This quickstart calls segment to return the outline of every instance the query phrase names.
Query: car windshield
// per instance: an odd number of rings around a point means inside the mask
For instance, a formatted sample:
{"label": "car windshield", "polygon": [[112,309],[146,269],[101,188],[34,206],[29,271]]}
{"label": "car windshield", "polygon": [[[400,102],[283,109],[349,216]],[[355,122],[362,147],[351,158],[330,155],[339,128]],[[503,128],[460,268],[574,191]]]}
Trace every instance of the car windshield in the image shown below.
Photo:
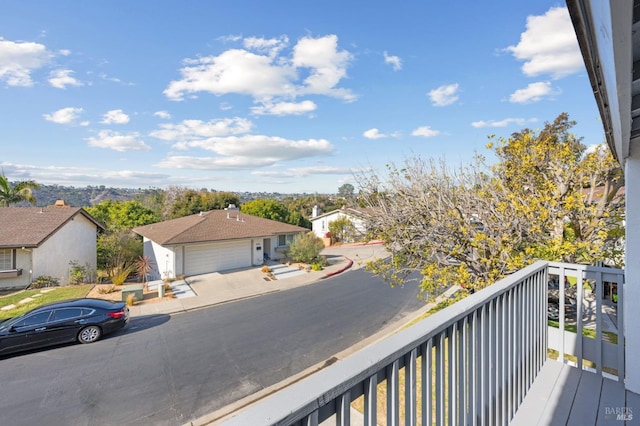
{"label": "car windshield", "polygon": [[14,319],[15,318],[7,318],[9,319],[0,320],[0,329],[4,329],[9,323],[10,321]]}

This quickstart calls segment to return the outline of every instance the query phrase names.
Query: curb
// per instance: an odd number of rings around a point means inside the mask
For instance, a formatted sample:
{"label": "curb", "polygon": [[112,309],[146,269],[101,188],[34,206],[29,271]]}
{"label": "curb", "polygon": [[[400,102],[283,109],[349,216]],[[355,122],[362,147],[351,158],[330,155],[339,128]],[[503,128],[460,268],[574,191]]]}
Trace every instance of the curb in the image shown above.
{"label": "curb", "polygon": [[[232,299],[214,302],[191,307],[186,307],[182,306],[165,312],[156,312],[163,314],[176,314],[188,312],[211,307],[239,301],[258,297],[283,291],[287,291],[287,289],[279,289],[275,290],[265,292],[253,294]],[[315,280],[303,285],[309,285],[327,278],[329,278],[344,272],[350,268],[351,268],[354,262],[345,256],[342,256],[349,261],[347,265],[338,270],[326,274],[320,277]],[[135,315],[136,316],[150,315],[149,314],[138,311]],[[188,281],[184,281],[188,284]]]}
{"label": "curb", "polygon": [[348,260],[348,262],[346,266],[336,271],[332,272],[326,274],[322,277],[319,279],[323,279],[331,277],[339,274],[347,270],[352,267],[353,263],[353,259],[352,261],[351,259],[344,256],[343,257]]}

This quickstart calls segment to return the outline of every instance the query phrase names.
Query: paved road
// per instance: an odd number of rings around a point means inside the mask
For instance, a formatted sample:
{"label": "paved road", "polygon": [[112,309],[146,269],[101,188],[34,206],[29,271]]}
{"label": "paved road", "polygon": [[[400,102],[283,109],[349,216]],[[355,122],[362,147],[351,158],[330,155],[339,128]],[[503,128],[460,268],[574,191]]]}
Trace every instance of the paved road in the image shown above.
{"label": "paved road", "polygon": [[307,286],[275,294],[171,316],[163,315],[133,318],[129,329],[90,345],[72,345],[0,359],[2,394],[0,398],[0,425],[181,425],[282,380],[332,356],[380,330],[388,323],[424,306],[416,297],[416,283],[393,289],[361,270],[356,270]]}

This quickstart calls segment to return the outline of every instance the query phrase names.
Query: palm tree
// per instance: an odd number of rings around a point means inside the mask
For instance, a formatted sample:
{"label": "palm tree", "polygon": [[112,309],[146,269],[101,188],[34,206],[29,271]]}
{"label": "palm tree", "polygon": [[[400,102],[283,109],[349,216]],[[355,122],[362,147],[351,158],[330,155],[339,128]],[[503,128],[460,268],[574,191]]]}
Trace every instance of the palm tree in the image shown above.
{"label": "palm tree", "polygon": [[32,189],[39,189],[40,187],[35,181],[31,180],[17,182],[13,185],[9,182],[7,177],[3,174],[0,174],[0,207],[6,207],[23,201],[27,201],[35,206],[36,201],[32,193]]}

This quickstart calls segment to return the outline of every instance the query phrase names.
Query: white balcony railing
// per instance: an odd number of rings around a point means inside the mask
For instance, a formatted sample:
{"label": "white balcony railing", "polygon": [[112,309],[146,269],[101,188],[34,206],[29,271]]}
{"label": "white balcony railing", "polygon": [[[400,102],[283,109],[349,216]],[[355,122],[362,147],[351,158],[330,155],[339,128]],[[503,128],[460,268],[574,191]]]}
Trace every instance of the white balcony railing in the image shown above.
{"label": "white balcony railing", "polygon": [[[493,285],[468,297],[404,330],[362,350],[311,376],[265,398],[225,420],[224,425],[316,425],[334,416],[337,425],[350,425],[351,403],[362,396],[364,425],[376,425],[378,421],[378,400],[380,389],[386,392],[386,425],[407,424],[507,424],[514,415],[547,358],[547,347],[555,348],[563,361],[565,353],[576,356],[579,366],[586,360],[595,362],[597,370],[614,369],[622,376],[624,363],[622,343],[624,339],[620,337],[613,350],[602,341],[602,295],[605,282],[618,283],[618,299],[622,300],[622,270],[555,263],[541,261],[515,273]],[[565,305],[560,303],[560,330],[574,323],[578,331],[560,333],[559,329],[547,326],[547,289],[550,273],[564,283],[564,276],[577,278],[578,298],[582,301],[584,280],[595,282],[596,293],[595,312],[587,312],[584,303],[578,303],[576,317],[573,322]],[[580,338],[585,323],[590,324],[595,321],[596,339]],[[560,286],[560,300],[564,300],[564,286]]]}

